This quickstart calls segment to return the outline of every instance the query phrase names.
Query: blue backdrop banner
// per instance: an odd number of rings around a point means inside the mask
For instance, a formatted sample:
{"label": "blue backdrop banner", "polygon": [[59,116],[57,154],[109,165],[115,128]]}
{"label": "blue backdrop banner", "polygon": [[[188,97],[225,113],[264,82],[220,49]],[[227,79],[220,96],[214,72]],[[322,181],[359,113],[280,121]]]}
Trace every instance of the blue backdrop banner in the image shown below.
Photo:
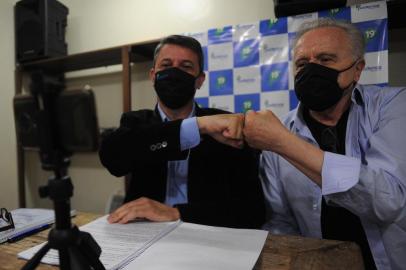
{"label": "blue backdrop banner", "polygon": [[280,117],[297,106],[297,100],[293,90],[293,83],[291,55],[292,44],[297,30],[301,23],[323,17],[328,17],[353,22],[362,32],[367,43],[365,56],[366,66],[359,83],[384,85],[388,83],[388,49],[387,26],[387,9],[385,0],[363,4],[289,17],[274,19],[266,19],[254,23],[242,24],[213,29],[203,32],[185,34],[194,37],[202,44],[204,53],[204,68],[206,75],[206,80],[202,88],[196,92],[196,100],[200,106],[218,108],[233,112],[244,112],[250,109],[257,110],[270,109]]}

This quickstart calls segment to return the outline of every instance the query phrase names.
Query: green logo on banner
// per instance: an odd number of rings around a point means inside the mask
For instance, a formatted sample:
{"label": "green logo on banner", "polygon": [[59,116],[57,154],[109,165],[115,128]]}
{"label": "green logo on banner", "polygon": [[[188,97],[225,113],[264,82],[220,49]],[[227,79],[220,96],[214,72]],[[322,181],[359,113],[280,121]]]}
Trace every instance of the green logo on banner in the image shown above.
{"label": "green logo on banner", "polygon": [[222,35],[224,32],[224,28],[217,28],[215,32],[215,35],[218,36]]}
{"label": "green logo on banner", "polygon": [[340,9],[338,8],[334,8],[336,9],[330,9],[329,12],[330,17],[335,17],[335,15],[337,15],[340,11]]}
{"label": "green logo on banner", "polygon": [[216,81],[216,88],[219,89],[224,87],[222,86],[224,86],[226,82],[226,78],[223,76],[219,76]]}
{"label": "green logo on banner", "polygon": [[241,51],[240,56],[242,60],[244,60],[249,57],[252,51],[251,47],[249,46],[244,47]]}
{"label": "green logo on banner", "polygon": [[278,19],[269,19],[268,22],[268,27],[269,29],[273,27],[278,21]]}
{"label": "green logo on banner", "polygon": [[374,39],[377,33],[376,29],[370,28],[372,29],[368,29],[364,31],[364,38],[366,43],[368,43],[373,39]]}
{"label": "green logo on banner", "polygon": [[243,102],[243,111],[245,114],[248,110],[252,110],[253,105],[251,100],[247,100]]}
{"label": "green logo on banner", "polygon": [[272,71],[269,76],[269,85],[271,85],[276,81],[277,81],[280,75],[280,71],[276,70],[274,71]]}

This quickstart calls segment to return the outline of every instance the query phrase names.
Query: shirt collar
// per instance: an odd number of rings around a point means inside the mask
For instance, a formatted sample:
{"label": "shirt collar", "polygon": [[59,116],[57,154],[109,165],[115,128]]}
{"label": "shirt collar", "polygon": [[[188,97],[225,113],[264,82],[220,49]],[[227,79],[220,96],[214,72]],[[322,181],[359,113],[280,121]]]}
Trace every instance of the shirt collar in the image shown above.
{"label": "shirt collar", "polygon": [[314,139],[309,128],[307,126],[304,119],[303,114],[303,104],[299,103],[298,107],[293,111],[294,115],[288,123],[289,125],[290,130],[294,132],[295,133],[299,134],[304,137],[310,139],[314,142]]}
{"label": "shirt collar", "polygon": [[363,106],[364,104],[364,94],[363,90],[362,85],[357,84],[354,89],[352,93],[351,99],[353,103],[358,105]]}
{"label": "shirt collar", "polygon": [[[163,122],[170,121],[172,120],[165,114],[165,113],[160,106],[159,103],[157,105],[158,111],[160,115]],[[195,103],[193,103],[193,107],[191,112],[188,116],[187,118],[191,118],[191,117],[195,116],[196,112],[195,105]]]}

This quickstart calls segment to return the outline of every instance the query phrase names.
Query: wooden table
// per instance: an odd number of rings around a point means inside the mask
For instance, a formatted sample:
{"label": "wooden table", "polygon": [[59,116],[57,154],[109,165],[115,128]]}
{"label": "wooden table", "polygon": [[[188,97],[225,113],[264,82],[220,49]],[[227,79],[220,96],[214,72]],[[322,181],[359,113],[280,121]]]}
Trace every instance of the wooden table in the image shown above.
{"label": "wooden table", "polygon": [[[298,269],[302,270],[313,269],[327,269],[331,270],[340,269],[363,269],[363,264],[360,251],[356,243],[316,239],[291,236],[281,236],[269,234],[263,249],[254,269],[261,270],[265,269],[274,270]],[[0,244],[0,270],[13,270],[20,269],[27,261],[19,259],[15,255],[26,249],[46,241],[49,230],[47,230],[21,240],[15,243],[10,243]],[[96,214],[82,213],[78,213],[78,216],[73,219],[73,223],[80,226],[89,222],[100,216]],[[37,269],[40,270],[53,270],[58,269],[58,267],[41,264]]]}

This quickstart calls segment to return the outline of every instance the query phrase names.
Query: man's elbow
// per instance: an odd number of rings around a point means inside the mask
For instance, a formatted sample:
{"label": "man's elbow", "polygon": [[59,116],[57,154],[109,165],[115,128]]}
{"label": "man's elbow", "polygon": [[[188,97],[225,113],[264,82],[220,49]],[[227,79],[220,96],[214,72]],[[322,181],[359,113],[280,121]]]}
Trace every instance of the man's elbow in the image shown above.
{"label": "man's elbow", "polygon": [[111,174],[117,177],[120,177],[125,175],[129,173],[128,166],[126,163],[121,160],[111,156],[112,155],[108,155],[101,150],[99,152],[99,156],[101,163],[109,172]]}

